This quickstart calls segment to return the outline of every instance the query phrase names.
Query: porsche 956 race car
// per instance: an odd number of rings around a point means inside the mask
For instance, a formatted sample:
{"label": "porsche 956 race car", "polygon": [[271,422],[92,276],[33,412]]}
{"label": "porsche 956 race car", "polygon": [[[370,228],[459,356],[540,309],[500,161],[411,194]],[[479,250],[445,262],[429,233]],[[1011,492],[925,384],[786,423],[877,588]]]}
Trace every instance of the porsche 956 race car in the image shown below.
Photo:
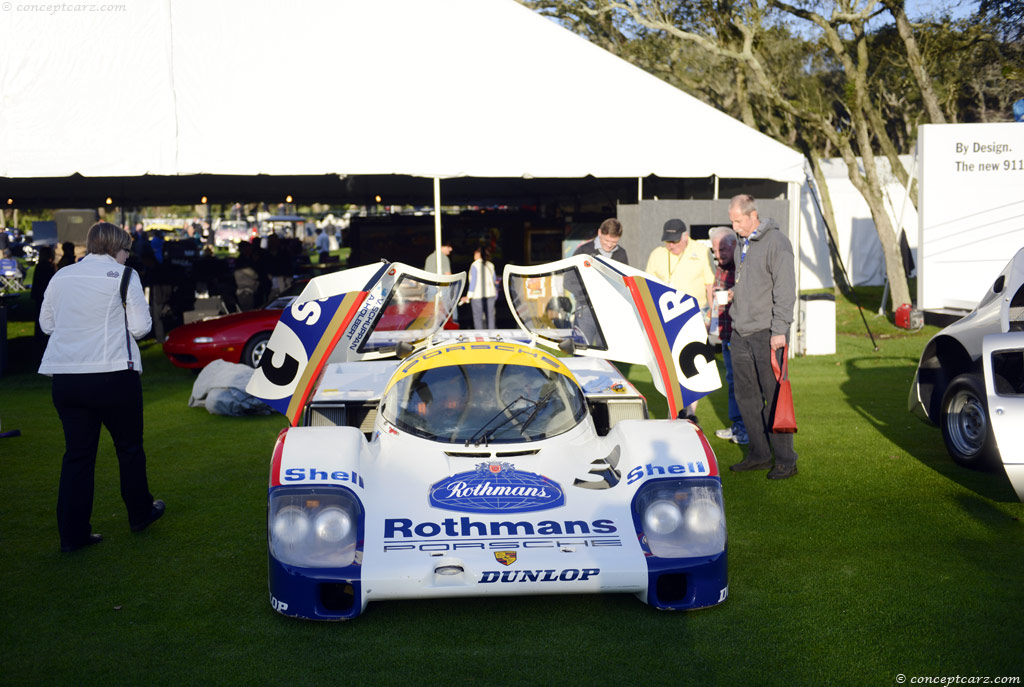
{"label": "porsche 956 race car", "polygon": [[683,419],[649,420],[645,400],[609,360],[646,365],[668,401],[670,416],[721,384],[696,300],[632,268],[589,255],[543,265],[505,268],[505,292],[521,330],[439,332],[462,292],[466,274],[441,276],[400,264],[369,265],[319,277],[284,311],[247,390],[287,416],[291,425],[279,434],[271,459],[267,515],[270,603],[281,614],[325,621],[355,618],[372,600],[522,594],[631,593],[659,609],[696,609],[720,604],[728,596],[726,523],[718,464],[699,427]]}

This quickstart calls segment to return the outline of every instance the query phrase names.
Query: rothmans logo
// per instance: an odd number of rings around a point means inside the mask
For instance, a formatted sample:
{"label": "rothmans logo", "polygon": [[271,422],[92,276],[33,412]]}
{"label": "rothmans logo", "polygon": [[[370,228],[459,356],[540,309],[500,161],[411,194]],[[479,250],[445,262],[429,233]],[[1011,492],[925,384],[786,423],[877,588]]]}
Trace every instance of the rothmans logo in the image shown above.
{"label": "rothmans logo", "polygon": [[564,505],[564,494],[560,485],[544,476],[525,471],[516,470],[510,462],[485,462],[477,465],[475,470],[456,474],[431,486],[429,500],[432,507],[463,512],[483,513],[496,512],[514,513],[546,510]]}

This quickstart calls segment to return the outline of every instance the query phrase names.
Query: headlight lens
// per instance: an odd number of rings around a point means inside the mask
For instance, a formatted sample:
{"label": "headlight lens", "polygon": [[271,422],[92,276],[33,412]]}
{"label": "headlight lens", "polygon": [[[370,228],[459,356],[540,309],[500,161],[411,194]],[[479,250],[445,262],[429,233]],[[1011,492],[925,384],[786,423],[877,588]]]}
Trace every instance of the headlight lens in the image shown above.
{"label": "headlight lens", "polygon": [[362,515],[362,508],[357,498],[346,489],[313,489],[284,488],[274,490],[270,496],[268,515],[269,548],[272,555],[283,563],[306,567],[346,567],[356,560],[358,534]]}
{"label": "headlight lens", "polygon": [[342,541],[351,530],[352,522],[348,513],[337,507],[329,507],[323,509],[316,517],[315,526],[317,537],[326,542],[335,543]]}
{"label": "headlight lens", "polygon": [[644,530],[663,535],[673,532],[683,520],[683,516],[677,505],[673,502],[666,500],[658,500],[648,506],[644,514]]}
{"label": "headlight lens", "polygon": [[193,343],[199,344],[212,343],[214,341],[213,337],[205,336],[201,336],[193,338]]}
{"label": "headlight lens", "polygon": [[634,499],[634,512],[638,515],[637,522],[653,556],[666,558],[677,558],[713,555],[724,550],[726,542],[726,529],[720,482],[713,479],[694,479],[690,480],[661,480],[649,482],[640,489]]}
{"label": "headlight lens", "polygon": [[273,520],[271,527],[273,536],[285,544],[293,545],[305,539],[309,530],[309,518],[307,512],[296,506],[284,506]]}
{"label": "headlight lens", "polygon": [[687,527],[691,531],[700,535],[707,535],[712,534],[718,530],[723,518],[723,513],[721,508],[714,498],[706,493],[697,493],[687,507],[684,519]]}

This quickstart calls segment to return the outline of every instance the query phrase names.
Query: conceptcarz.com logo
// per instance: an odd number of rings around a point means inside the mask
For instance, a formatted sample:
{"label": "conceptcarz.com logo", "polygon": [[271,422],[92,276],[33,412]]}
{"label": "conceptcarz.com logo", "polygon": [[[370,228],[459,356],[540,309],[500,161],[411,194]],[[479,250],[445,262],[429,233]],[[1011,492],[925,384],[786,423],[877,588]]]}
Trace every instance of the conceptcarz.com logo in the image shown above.
{"label": "conceptcarz.com logo", "polygon": [[499,512],[516,513],[546,510],[564,505],[564,492],[559,484],[543,476],[530,472],[516,470],[512,464],[505,462],[485,462],[477,465],[475,470],[452,475],[431,486],[429,500],[431,506],[460,512],[479,513]]}

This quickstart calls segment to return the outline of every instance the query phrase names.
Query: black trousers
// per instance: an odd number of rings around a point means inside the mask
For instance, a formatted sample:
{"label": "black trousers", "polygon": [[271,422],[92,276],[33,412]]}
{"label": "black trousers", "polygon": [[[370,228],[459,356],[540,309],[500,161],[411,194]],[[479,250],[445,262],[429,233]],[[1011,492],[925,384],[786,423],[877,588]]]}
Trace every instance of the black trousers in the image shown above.
{"label": "black trousers", "polygon": [[105,426],[112,437],[119,464],[121,495],[128,512],[129,525],[145,521],[151,513],[153,497],[149,490],[143,441],[143,407],[140,375],[136,371],[125,370],[116,372],[81,374],[54,374],[52,385],[52,398],[63,426],[65,441],[57,504],[57,518],[61,544],[73,546],[83,544],[91,532],[91,516],[93,504],[95,467],[101,426]]}
{"label": "black trousers", "polygon": [[750,450],[747,458],[757,462],[771,461],[773,451],[776,465],[793,466],[798,457],[794,449],[793,433],[771,433],[771,420],[772,406],[778,385],[771,365],[770,330],[763,330],[744,336],[733,330],[730,340],[731,357],[735,398],[748,433]]}

